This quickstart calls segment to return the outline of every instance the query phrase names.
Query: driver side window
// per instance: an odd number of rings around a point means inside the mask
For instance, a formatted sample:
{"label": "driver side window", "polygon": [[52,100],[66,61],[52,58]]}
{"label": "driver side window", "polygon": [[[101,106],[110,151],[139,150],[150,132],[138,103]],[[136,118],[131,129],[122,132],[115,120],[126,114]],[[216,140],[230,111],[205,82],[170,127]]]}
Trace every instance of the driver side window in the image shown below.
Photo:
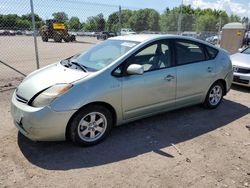
{"label": "driver side window", "polygon": [[127,60],[127,67],[131,64],[138,64],[143,66],[145,72],[156,70],[169,67],[171,66],[170,59],[170,52],[169,43],[164,41],[160,41],[147,46],[131,57]]}

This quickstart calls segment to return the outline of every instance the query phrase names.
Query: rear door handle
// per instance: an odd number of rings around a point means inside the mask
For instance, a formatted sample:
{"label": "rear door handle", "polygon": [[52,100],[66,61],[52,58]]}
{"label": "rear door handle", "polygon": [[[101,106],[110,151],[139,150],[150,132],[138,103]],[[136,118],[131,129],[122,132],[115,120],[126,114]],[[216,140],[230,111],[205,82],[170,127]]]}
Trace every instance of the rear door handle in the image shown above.
{"label": "rear door handle", "polygon": [[207,70],[208,72],[212,72],[213,68],[212,67],[208,67]]}
{"label": "rear door handle", "polygon": [[173,80],[175,77],[176,76],[171,75],[167,75],[164,79],[164,80],[169,81]]}

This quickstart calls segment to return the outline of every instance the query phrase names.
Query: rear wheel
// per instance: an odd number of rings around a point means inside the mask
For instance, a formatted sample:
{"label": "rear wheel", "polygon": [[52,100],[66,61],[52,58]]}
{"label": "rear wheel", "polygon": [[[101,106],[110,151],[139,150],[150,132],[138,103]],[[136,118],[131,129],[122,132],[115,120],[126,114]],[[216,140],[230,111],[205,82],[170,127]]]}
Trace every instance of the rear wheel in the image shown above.
{"label": "rear wheel", "polygon": [[217,107],[218,107],[221,102],[223,98],[223,94],[224,88],[223,84],[221,82],[217,82],[213,84],[210,88],[208,92],[205,100],[204,103],[203,103],[206,108],[213,109]]}
{"label": "rear wheel", "polygon": [[70,36],[66,35],[68,36],[65,36],[63,40],[66,42],[70,42]]}
{"label": "rear wheel", "polygon": [[87,146],[96,144],[103,140],[107,135],[111,129],[113,121],[112,116],[112,115],[109,110],[102,106],[96,105],[91,105],[77,112],[74,116],[71,122],[70,133],[71,140],[76,144],[82,146]]}

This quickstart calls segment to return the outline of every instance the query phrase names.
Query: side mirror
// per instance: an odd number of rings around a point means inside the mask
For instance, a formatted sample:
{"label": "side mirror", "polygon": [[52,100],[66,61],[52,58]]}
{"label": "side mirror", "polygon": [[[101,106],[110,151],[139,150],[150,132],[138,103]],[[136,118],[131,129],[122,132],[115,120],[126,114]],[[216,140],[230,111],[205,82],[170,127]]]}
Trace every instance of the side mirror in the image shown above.
{"label": "side mirror", "polygon": [[239,47],[238,52],[240,52],[244,49],[242,48],[240,48]]}
{"label": "side mirror", "polygon": [[130,75],[142,75],[144,73],[144,69],[142,65],[136,64],[131,64],[127,69],[127,73]]}

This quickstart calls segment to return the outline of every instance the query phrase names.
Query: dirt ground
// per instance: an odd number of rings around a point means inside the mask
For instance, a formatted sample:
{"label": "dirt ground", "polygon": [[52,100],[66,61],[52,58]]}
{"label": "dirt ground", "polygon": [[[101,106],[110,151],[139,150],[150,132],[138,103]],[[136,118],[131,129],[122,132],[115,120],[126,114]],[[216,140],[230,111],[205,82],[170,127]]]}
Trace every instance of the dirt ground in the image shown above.
{"label": "dirt ground", "polygon": [[104,142],[92,147],[83,148],[77,147],[69,142],[32,142],[21,135],[13,125],[10,113],[10,100],[13,90],[8,90],[0,93],[0,187],[101,187],[200,187],[250,187],[250,131],[246,127],[250,122],[250,90],[235,86],[225,98],[220,107],[214,110],[206,110],[199,106],[195,106],[151,117],[115,128]]}
{"label": "dirt ground", "polygon": [[[0,61],[4,62],[25,74],[27,74],[35,70],[36,70],[35,52],[34,45],[34,38],[31,36],[0,36]],[[77,41],[73,42],[65,43],[66,42],[59,43],[55,43],[51,38],[49,42],[42,42],[41,37],[37,36],[37,41],[39,53],[38,52],[40,67],[44,67],[46,65],[53,63],[71,56],[85,50],[98,42],[95,37],[76,37]],[[0,62],[0,90],[2,86],[6,86],[12,84],[13,80],[19,79],[23,77],[23,76],[2,64]]]}

